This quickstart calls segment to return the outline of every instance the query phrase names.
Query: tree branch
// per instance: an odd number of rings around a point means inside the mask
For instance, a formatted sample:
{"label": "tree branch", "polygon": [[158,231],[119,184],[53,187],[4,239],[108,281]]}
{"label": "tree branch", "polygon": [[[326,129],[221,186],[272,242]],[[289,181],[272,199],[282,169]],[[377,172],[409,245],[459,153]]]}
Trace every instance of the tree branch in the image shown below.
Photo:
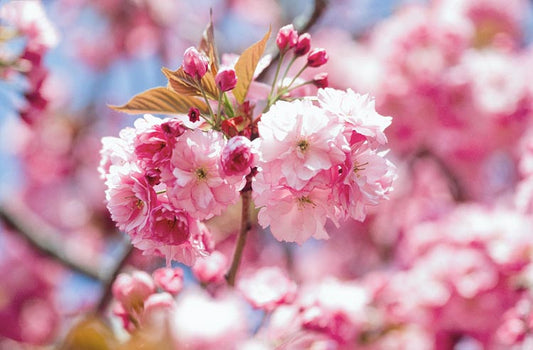
{"label": "tree branch", "polygon": [[[300,33],[306,32],[311,29],[312,26],[316,24],[316,23],[325,11],[328,5],[329,1],[327,0],[315,0],[313,10],[308,14],[304,14],[295,18],[293,21],[296,30]],[[275,64],[279,58],[279,51],[275,45],[274,45],[268,49],[265,56],[269,56],[272,58],[268,64],[258,76],[256,80],[260,81],[264,80],[270,70]]]}
{"label": "tree branch", "polygon": [[0,204],[0,219],[5,223],[7,227],[17,232],[32,246],[45,255],[56,260],[66,267],[73,271],[80,273],[96,281],[106,281],[106,276],[103,272],[80,263],[74,260],[69,257],[63,244],[58,243],[61,236],[62,235],[32,212],[21,203],[12,202],[8,205],[4,204]]}

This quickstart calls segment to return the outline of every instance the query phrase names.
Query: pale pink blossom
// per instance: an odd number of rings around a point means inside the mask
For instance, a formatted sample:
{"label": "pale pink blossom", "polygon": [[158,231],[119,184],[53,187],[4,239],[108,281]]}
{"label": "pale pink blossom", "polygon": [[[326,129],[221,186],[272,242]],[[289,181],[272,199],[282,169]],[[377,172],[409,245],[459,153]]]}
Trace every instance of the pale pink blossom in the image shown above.
{"label": "pale pink blossom", "polygon": [[[165,257],[169,267],[171,261],[177,261],[187,265],[192,266],[198,257],[207,256],[213,248],[213,243],[209,231],[205,225],[181,210],[171,212],[175,217],[176,221],[171,217],[167,219],[163,218],[160,223],[162,227],[166,226],[170,227],[173,234],[168,237],[162,235],[165,229],[155,233],[149,229],[146,229],[132,239],[132,244],[146,255],[153,255]],[[170,220],[165,225],[164,220]],[[185,240],[182,238],[187,237]]]}
{"label": "pale pink blossom", "polygon": [[168,268],[164,267],[156,270],[152,273],[153,278],[156,286],[160,288],[164,291],[173,295],[177,294],[182,290],[183,286],[183,270],[179,268]]}
{"label": "pale pink blossom", "polygon": [[224,275],[228,267],[228,260],[225,255],[218,251],[214,251],[208,256],[199,258],[193,266],[192,271],[195,277],[202,283],[208,284],[209,283],[219,283],[224,281]]}
{"label": "pale pink blossom", "polygon": [[105,180],[109,173],[111,165],[119,166],[123,166],[129,163],[132,163],[136,161],[135,154],[134,156],[133,140],[135,136],[135,132],[133,128],[125,128],[120,131],[119,137],[104,137],[101,139],[102,147],[100,151],[100,163],[98,168],[101,178]]}
{"label": "pale pink blossom", "polygon": [[36,45],[43,48],[50,48],[56,46],[59,40],[59,35],[56,29],[48,18],[40,0],[28,0],[26,1],[14,1],[5,3],[0,9],[0,18],[10,23],[15,26],[30,39],[30,45]]}
{"label": "pale pink blossom", "polygon": [[135,312],[139,312],[143,309],[144,301],[152,294],[156,292],[154,282],[151,276],[143,271],[137,270],[130,273],[123,273],[119,274],[113,283],[112,290],[113,295],[121,304],[127,313]]}
{"label": "pale pink blossom", "polygon": [[147,225],[151,212],[156,200],[156,194],[146,178],[134,164],[127,164],[124,166],[110,166],[110,172],[106,182],[107,188],[106,193],[107,207],[113,220],[117,225],[118,228],[133,237],[142,229]]}
{"label": "pale pink blossom", "polygon": [[342,133],[343,126],[335,116],[328,116],[323,109],[313,105],[309,100],[297,100],[292,102],[280,101],[273,105],[267,113],[263,114],[258,125],[260,138],[254,141],[260,156],[258,164],[265,171],[276,171],[293,189],[300,190],[306,186],[311,179],[321,171],[330,169],[345,160],[345,152],[348,146],[347,142]]}
{"label": "pale pink blossom", "polygon": [[340,119],[345,125],[344,132],[348,140],[352,139],[352,133],[355,132],[366,137],[371,142],[376,141],[380,144],[385,144],[387,141],[384,131],[391,123],[392,117],[385,117],[379,114],[375,109],[375,100],[368,95],[361,95],[348,88],[346,91],[327,88],[318,90],[318,99],[320,106],[328,112],[328,116],[333,115]]}
{"label": "pale pink blossom", "polygon": [[[169,167],[171,154],[177,139],[186,129],[182,122],[176,119],[170,118],[162,119],[146,114],[143,118],[139,118],[134,122],[135,130],[135,137],[133,141],[134,152],[143,169],[149,174],[155,174],[156,178],[162,169]],[[159,182],[157,177],[155,183]]]}
{"label": "pale pink blossom", "polygon": [[296,295],[297,286],[294,282],[290,280],[282,270],[278,267],[264,267],[240,278],[238,282],[238,289],[250,303],[253,307],[265,310],[267,312],[271,312],[279,305],[292,302]]}
{"label": "pale pink blossom", "polygon": [[382,199],[388,199],[388,193],[393,189],[392,185],[396,176],[395,167],[389,160],[385,158],[387,151],[379,152],[371,148],[367,142],[353,145],[351,153],[349,153],[346,161],[341,168],[340,180],[334,189],[334,198],[336,198],[341,212],[356,220],[362,221],[366,216],[367,206],[376,206]]}
{"label": "pale pink blossom", "polygon": [[177,348],[182,348],[189,347],[192,349],[204,350],[217,349],[236,349],[238,343],[245,339],[246,335],[246,318],[244,304],[241,300],[237,299],[235,295],[220,295],[215,298],[211,296],[202,290],[189,290],[181,294],[178,299],[171,323],[172,331],[176,336]]}
{"label": "pale pink blossom", "polygon": [[225,145],[225,141],[221,133],[212,130],[205,132],[197,129],[186,131],[177,141],[171,158],[172,176],[164,179],[166,184],[170,201],[177,207],[187,211],[191,215],[199,219],[206,219],[219,214],[229,205],[235,203],[239,197],[239,191],[245,183],[243,176],[224,177],[220,163],[220,158]]}
{"label": "pale pink blossom", "polygon": [[332,217],[330,206],[330,190],[315,188],[309,191],[297,191],[279,186],[274,188],[267,186],[272,179],[269,179],[270,174],[264,172],[257,174],[254,184],[254,202],[260,209],[258,216],[258,222],[263,227],[269,226],[274,237],[280,241],[296,242],[300,244],[312,237],[318,239],[326,239],[329,237],[325,228],[328,217]]}

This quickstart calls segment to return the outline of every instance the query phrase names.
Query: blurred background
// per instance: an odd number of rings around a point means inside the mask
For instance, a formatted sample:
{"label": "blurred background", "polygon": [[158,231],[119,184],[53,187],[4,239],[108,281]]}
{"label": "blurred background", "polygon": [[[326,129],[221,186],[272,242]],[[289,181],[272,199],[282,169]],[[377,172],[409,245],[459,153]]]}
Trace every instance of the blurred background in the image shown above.
{"label": "blurred background", "polygon": [[[326,47],[330,58],[328,64],[311,73],[328,72],[330,86],[374,95],[378,112],[394,118],[387,132],[391,155],[400,172],[391,201],[375,208],[366,223],[351,223],[334,232],[328,247],[314,241],[299,248],[289,244],[294,279],[302,284],[329,276],[365,284],[372,292],[375,308],[395,309],[384,324],[400,324],[428,341],[413,349],[457,349],[506,348],[505,341],[521,345],[532,325],[500,339],[493,335],[504,326],[504,315],[519,303],[530,300],[533,194],[533,139],[531,125],[533,94],[532,5],[524,0],[455,0],[409,1],[328,0],[309,29],[315,47]],[[116,136],[121,128],[133,124],[134,117],[112,111],[107,105],[122,105],[134,95],[149,88],[167,85],[160,67],[179,68],[185,49],[198,43],[212,13],[218,53],[240,53],[272,27],[274,33],[286,23],[305,24],[316,7],[313,0],[107,0],[1,1],[0,6],[0,319],[0,349],[24,348],[19,344],[51,345],[66,334],[76,318],[106,304],[108,288],[119,263],[151,271],[165,262],[130,250],[129,243],[111,221],[104,202],[104,184],[97,170],[102,136]],[[285,254],[273,248],[261,256],[259,239],[249,258],[252,263]],[[230,246],[225,223],[214,223],[221,226],[217,242]],[[416,289],[427,285],[436,295],[423,295]],[[376,348],[387,348],[379,339]],[[186,268],[186,279],[194,279]]]}

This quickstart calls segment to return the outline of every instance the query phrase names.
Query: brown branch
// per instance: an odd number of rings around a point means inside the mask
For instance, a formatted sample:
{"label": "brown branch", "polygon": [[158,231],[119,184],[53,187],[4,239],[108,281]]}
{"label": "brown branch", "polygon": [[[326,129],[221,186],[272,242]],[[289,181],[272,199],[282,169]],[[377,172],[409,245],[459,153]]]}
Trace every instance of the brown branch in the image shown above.
{"label": "brown branch", "polygon": [[251,191],[246,189],[246,187],[241,193],[242,204],[241,219],[241,225],[235,249],[231,266],[226,275],[226,280],[228,284],[233,287],[235,285],[235,281],[238,269],[241,261],[244,248],[246,242],[247,234],[251,226],[250,219],[250,211],[251,195]]}
{"label": "brown branch", "polygon": [[19,233],[22,238],[41,253],[56,260],[66,267],[73,271],[80,273],[96,281],[105,281],[106,277],[101,271],[87,266],[76,261],[66,254],[66,249],[63,244],[59,243],[60,234],[53,228],[28,209],[21,203],[12,202],[8,205],[4,204],[0,204],[0,219],[5,223],[7,227]]}
{"label": "brown branch", "polygon": [[[329,2],[328,0],[315,0],[314,3],[313,11],[306,15],[306,14],[296,17],[293,21],[296,30],[300,33],[306,32],[311,29],[321,17],[325,11]],[[257,79],[259,81],[263,81],[267,76],[269,71],[275,64],[279,58],[279,51],[276,46],[277,45],[272,45],[267,51],[265,56],[269,56],[272,58],[268,64],[258,76]]]}
{"label": "brown branch", "polygon": [[96,309],[98,313],[103,313],[107,307],[112,298],[112,285],[114,281],[120,272],[126,264],[133,250],[133,248],[129,240],[125,240],[123,244],[123,252],[120,258],[117,262],[112,270],[111,274],[107,277],[103,284],[102,288],[103,292],[100,299]]}

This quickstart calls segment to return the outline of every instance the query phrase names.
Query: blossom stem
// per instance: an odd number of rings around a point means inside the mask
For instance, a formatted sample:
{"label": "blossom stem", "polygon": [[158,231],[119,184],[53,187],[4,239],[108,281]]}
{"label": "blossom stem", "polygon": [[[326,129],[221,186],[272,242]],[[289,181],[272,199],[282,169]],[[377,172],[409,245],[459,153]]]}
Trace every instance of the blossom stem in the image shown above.
{"label": "blossom stem", "polygon": [[[251,192],[247,182],[247,184],[241,193],[242,204],[241,221],[241,225],[231,265],[226,275],[226,280],[229,286],[234,286],[237,273],[241,260],[244,248],[246,242],[247,234],[251,226],[250,221],[250,212]],[[247,181],[249,182],[252,180],[248,179]]]}
{"label": "blossom stem", "polygon": [[[209,110],[210,115],[213,121],[215,126],[216,126],[217,122],[216,121],[216,117],[213,111],[208,98],[202,85],[200,84],[202,83],[198,83],[198,85],[197,85],[206,103]],[[213,125],[212,123],[209,124]]]}
{"label": "blossom stem", "polygon": [[279,59],[277,63],[276,70],[272,83],[270,92],[268,98],[267,108],[273,103],[271,100],[271,98],[274,93],[274,92],[281,67],[282,63],[285,53],[281,51]]}

